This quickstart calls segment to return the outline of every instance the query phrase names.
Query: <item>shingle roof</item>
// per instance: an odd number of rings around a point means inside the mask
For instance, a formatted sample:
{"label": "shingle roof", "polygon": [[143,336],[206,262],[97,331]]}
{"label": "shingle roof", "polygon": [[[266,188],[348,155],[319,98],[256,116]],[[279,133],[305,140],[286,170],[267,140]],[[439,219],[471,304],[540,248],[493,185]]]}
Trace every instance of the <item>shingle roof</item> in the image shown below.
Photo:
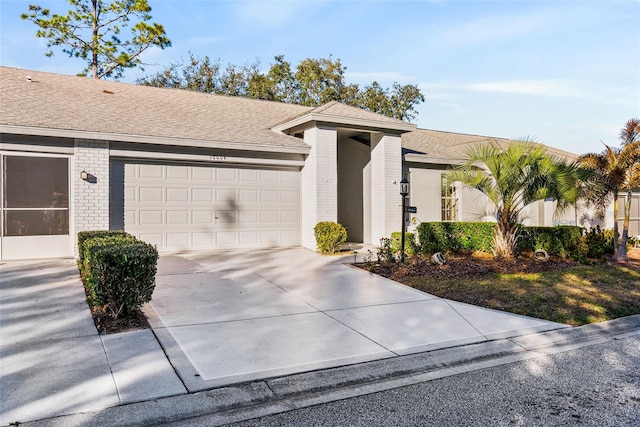
{"label": "shingle roof", "polygon": [[[424,129],[418,129],[415,131],[406,133],[402,135],[402,147],[419,154],[424,154],[433,159],[460,160],[463,159],[470,148],[478,144],[489,144],[497,148],[506,148],[513,140],[502,138],[449,132]],[[577,159],[577,155],[569,152],[544,145],[549,154],[567,159],[571,161]]]}
{"label": "shingle roof", "polygon": [[273,128],[285,131],[307,123],[314,121],[339,125],[350,125],[357,128],[375,130],[373,129],[381,130],[403,132],[411,131],[416,129],[416,125],[400,120],[341,103],[336,101],[332,101],[321,106],[315,107],[296,116],[284,120]]}
{"label": "shingle roof", "polygon": [[0,67],[0,124],[5,125],[93,132],[124,135],[141,135],[166,139],[169,145],[172,139],[181,139],[249,144],[290,148],[308,148],[300,139],[272,131],[272,127],[284,118],[296,116],[312,108],[289,104],[207,94],[175,89],[166,89],[4,67]]}
{"label": "shingle roof", "polygon": [[[283,134],[272,129],[308,116],[318,117],[323,120],[340,119],[344,123],[374,124],[376,128],[396,129],[402,132],[402,145],[405,149],[424,154],[433,159],[461,160],[471,145],[486,142],[503,149],[511,141],[507,139],[422,129],[416,129],[414,125],[337,102],[331,102],[317,108],[274,102],[207,94],[183,90],[158,88],[5,67],[0,67],[0,125],[82,132],[102,133],[110,135],[153,137],[165,144],[174,144],[181,140],[199,143],[201,147],[218,143],[241,144],[245,147],[304,150],[309,148],[301,139]],[[548,147],[550,153],[570,159],[578,158],[575,154]]]}

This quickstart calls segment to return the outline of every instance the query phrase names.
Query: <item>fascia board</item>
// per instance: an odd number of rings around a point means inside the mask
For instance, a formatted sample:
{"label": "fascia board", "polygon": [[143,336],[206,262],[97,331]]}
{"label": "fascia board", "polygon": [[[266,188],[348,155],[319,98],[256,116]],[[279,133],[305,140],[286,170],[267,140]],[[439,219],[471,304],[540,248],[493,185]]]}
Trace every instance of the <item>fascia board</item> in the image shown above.
{"label": "fascia board", "polygon": [[410,123],[391,123],[383,121],[356,118],[352,118],[341,116],[318,113],[310,113],[274,127],[271,129],[277,132],[283,132],[288,129],[301,126],[309,122],[326,123],[330,123],[338,125],[345,125],[348,127],[354,127],[382,131],[389,130],[401,133],[415,131],[418,126]]}
{"label": "fascia board", "polygon": [[309,147],[295,147],[279,146],[268,144],[253,144],[223,141],[150,136],[83,131],[49,128],[32,127],[5,125],[0,125],[0,133],[70,138],[126,142],[149,144],[191,147],[202,148],[213,148],[235,150],[289,153],[302,154],[307,154],[311,151]]}
{"label": "fascia board", "polygon": [[454,159],[438,158],[432,157],[428,155],[408,153],[404,155],[405,161],[409,162],[418,163],[432,164],[455,165],[459,165],[464,162],[461,160]]}

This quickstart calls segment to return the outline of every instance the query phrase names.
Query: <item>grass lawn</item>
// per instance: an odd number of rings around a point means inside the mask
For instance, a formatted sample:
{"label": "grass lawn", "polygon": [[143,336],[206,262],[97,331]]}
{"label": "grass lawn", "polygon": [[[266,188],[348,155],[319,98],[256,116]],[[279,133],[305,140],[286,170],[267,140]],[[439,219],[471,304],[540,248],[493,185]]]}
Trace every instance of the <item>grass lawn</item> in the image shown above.
{"label": "grass lawn", "polygon": [[448,299],[576,326],[591,323],[604,321],[640,313],[640,262],[630,262],[623,264],[578,265],[562,261],[539,263],[528,260],[518,260],[511,263],[499,262],[492,259],[474,259],[470,256],[453,258],[442,266],[433,265],[426,259],[412,259],[408,266],[386,267],[368,267],[372,271],[428,293]]}

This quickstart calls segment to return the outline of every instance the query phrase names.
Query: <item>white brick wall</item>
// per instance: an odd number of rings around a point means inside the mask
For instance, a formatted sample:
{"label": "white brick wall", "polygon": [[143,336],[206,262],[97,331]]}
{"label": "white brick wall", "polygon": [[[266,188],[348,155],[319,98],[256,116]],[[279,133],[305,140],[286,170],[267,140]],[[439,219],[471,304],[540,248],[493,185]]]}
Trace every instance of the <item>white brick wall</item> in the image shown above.
{"label": "white brick wall", "polygon": [[301,246],[316,250],[316,244],[313,229],[318,222],[325,221],[337,221],[337,130],[333,128],[312,128],[304,131],[304,141],[312,148],[301,173]]}
{"label": "white brick wall", "polygon": [[[72,176],[74,191],[74,234],[71,239],[77,240],[77,232],[88,230],[105,230],[109,228],[109,143],[104,141],[76,139],[74,151],[74,170]],[[86,181],[80,178],[82,170],[90,174],[90,179]],[[75,252],[77,256],[77,245],[74,244]]]}
{"label": "white brick wall", "polygon": [[399,183],[402,177],[401,136],[382,134],[372,134],[371,141],[371,243],[378,244],[381,237],[390,237],[392,232],[401,230],[402,223],[400,187]]}

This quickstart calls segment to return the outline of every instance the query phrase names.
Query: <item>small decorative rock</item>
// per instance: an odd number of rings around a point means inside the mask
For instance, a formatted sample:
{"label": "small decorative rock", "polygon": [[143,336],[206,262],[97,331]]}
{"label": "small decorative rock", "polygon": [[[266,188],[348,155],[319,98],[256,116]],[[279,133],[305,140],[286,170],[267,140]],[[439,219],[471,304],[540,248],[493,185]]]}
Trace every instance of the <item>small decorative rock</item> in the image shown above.
{"label": "small decorative rock", "polygon": [[432,258],[431,258],[433,263],[440,265],[442,265],[446,263],[446,260],[444,256],[441,252],[438,252],[433,254]]}
{"label": "small decorative rock", "polygon": [[546,250],[542,249],[538,249],[534,251],[533,258],[537,261],[547,261],[549,257],[549,256]]}

